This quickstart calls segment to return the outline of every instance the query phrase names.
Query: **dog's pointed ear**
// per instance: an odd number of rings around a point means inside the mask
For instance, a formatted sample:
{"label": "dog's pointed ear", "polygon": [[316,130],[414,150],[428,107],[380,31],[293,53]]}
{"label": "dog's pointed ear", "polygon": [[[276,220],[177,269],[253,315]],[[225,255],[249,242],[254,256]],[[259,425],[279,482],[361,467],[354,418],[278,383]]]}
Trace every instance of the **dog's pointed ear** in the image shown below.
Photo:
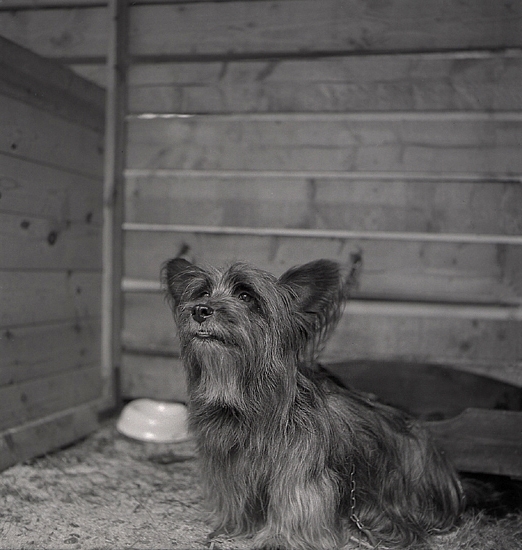
{"label": "dog's pointed ear", "polygon": [[341,300],[343,295],[343,282],[341,269],[338,263],[328,260],[317,260],[303,265],[291,268],[280,277],[279,283],[290,287],[297,297],[300,309],[304,312],[314,313],[318,315],[324,314],[326,310],[330,308]]}
{"label": "dog's pointed ear", "polygon": [[346,273],[337,262],[326,260],[318,260],[300,266],[291,268],[280,277],[279,283],[289,288],[296,299],[296,311],[303,316],[314,343],[313,348],[316,353],[326,341],[337,324],[341,316],[344,304],[348,294]]}
{"label": "dog's pointed ear", "polygon": [[174,305],[178,305],[180,301],[182,293],[186,287],[188,281],[194,274],[195,269],[199,272],[199,269],[195,265],[183,258],[177,257],[168,261],[163,265],[162,272],[162,283],[167,295]]}

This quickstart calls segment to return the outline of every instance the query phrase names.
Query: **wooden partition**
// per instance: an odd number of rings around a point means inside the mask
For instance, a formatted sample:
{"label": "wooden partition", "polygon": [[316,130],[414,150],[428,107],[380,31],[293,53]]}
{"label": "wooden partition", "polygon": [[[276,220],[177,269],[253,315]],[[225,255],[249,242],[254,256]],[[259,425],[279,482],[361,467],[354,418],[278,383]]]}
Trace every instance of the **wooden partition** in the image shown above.
{"label": "wooden partition", "polygon": [[397,1],[385,3],[338,0],[257,1],[219,2],[143,2],[130,8],[126,169],[125,174],[124,395],[185,398],[177,344],[169,311],[159,291],[160,264],[185,249],[195,262],[223,264],[239,258],[279,274],[291,266],[325,256],[348,265],[354,254],[362,254],[363,268],[359,287],[322,359],[350,379],[352,364],[440,365],[522,386],[522,155],[522,38],[519,6],[487,2]]}
{"label": "wooden partition", "polygon": [[101,331],[102,223],[104,93],[102,89],[80,78],[69,70],[0,38],[0,231],[0,468],[74,441],[96,427],[98,407],[108,381],[103,379],[100,361]]}
{"label": "wooden partition", "polygon": [[502,3],[415,2],[399,1],[383,4],[333,0],[322,2],[297,0],[282,2],[145,2],[130,8],[126,213],[124,346],[126,350],[124,388],[128,397],[146,392],[151,368],[163,373],[150,391],[172,394],[172,366],[178,349],[167,310],[157,292],[159,265],[187,245],[194,260],[219,264],[241,258],[277,273],[293,265],[323,256],[349,264],[352,254],[362,253],[364,265],[360,286],[323,359],[329,361],[368,359],[435,362],[521,384],[522,208],[520,145],[522,140],[522,62],[518,15]]}
{"label": "wooden partition", "polygon": [[[404,372],[427,367],[481,375],[520,389],[522,382],[522,5],[507,2],[442,0],[374,2],[359,0],[142,0],[138,2],[112,1],[130,22],[118,34],[119,61],[109,68],[125,102],[123,115],[115,102],[111,113],[116,130],[113,152],[118,155],[117,139],[125,138],[123,162],[124,188],[122,391],[125,399],[143,396],[185,400],[184,380],[172,318],[160,290],[159,273],[162,262],[184,250],[196,262],[224,264],[235,259],[245,260],[278,274],[293,265],[323,257],[349,264],[356,253],[364,258],[360,284],[321,360],[349,380],[364,367],[373,377],[372,365],[406,365]],[[24,9],[14,9],[15,0],[5,0],[0,8],[1,33],[102,82],[113,12],[97,0],[16,0]],[[478,459],[462,467],[513,474],[521,446],[505,437],[507,462]],[[490,422],[486,442],[501,423],[512,433],[520,432],[520,415],[504,414]],[[492,407],[512,406],[512,392],[509,399],[487,402]],[[468,378],[461,388],[471,394],[479,387]],[[483,417],[474,415],[467,426],[479,426]],[[119,186],[106,202],[119,201]]]}

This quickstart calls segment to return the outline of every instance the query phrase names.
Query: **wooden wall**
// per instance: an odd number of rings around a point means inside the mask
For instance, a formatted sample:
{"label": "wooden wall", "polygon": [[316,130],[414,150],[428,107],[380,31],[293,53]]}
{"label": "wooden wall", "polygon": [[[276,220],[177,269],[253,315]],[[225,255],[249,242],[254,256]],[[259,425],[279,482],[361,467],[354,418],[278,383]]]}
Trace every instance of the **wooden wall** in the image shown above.
{"label": "wooden wall", "polygon": [[104,93],[102,89],[80,78],[70,71],[0,38],[0,212],[0,470],[13,462],[42,453],[80,437],[96,426],[97,405],[104,391],[100,361],[101,326],[103,143],[104,121]]}
{"label": "wooden wall", "polygon": [[[187,244],[194,260],[221,263],[239,257],[279,274],[291,265],[324,256],[348,263],[353,253],[362,253],[364,261],[361,285],[324,357],[325,361],[378,360],[449,365],[520,385],[521,377],[522,142],[522,5],[518,2],[480,0],[466,3],[443,0],[374,2],[359,0],[238,0],[223,2],[193,0],[142,0],[130,3],[127,53],[127,133],[125,181],[125,241],[123,393],[128,398],[144,395],[184,399],[184,389],[171,317],[158,288],[159,265]],[[95,0],[4,0],[0,7],[0,34],[41,54],[59,60],[90,79],[105,85],[110,22],[106,2]]]}
{"label": "wooden wall", "polygon": [[144,1],[130,6],[125,212],[124,351],[123,389],[125,397],[150,396],[183,399],[183,378],[170,314],[158,289],[159,266],[187,245],[194,261],[222,264],[233,259],[247,260],[278,274],[290,266],[325,256],[348,264],[353,254],[362,253],[364,265],[360,286],[323,358],[327,362],[368,360],[442,364],[522,385],[522,331],[522,154],[522,4],[510,2],[411,1],[313,0],[235,1],[225,2],[192,1],[176,2]]}
{"label": "wooden wall", "polygon": [[109,12],[106,0],[1,0],[0,5],[0,35],[44,57],[53,59],[66,65],[85,78],[103,87],[107,85],[107,51],[109,46],[110,28]]}

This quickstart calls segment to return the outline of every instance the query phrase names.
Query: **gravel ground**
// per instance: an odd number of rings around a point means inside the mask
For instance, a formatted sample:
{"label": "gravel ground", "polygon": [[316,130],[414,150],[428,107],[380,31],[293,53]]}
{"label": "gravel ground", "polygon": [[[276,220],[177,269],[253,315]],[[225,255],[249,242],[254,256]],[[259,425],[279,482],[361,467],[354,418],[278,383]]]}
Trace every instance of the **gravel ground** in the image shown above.
{"label": "gravel ground", "polygon": [[[106,423],[94,434],[85,440],[65,449],[8,469],[0,474],[0,549],[57,549],[80,550],[111,549],[201,549],[242,550],[250,547],[250,541],[243,539],[218,539],[209,545],[206,538],[212,527],[205,511],[197,480],[197,459],[192,442],[162,445],[133,441],[119,434],[112,421]],[[508,509],[498,518],[477,512],[467,514],[460,527],[448,535],[433,540],[429,547],[434,550],[520,550],[522,546],[522,513]],[[349,548],[367,548],[367,544],[354,542]]]}

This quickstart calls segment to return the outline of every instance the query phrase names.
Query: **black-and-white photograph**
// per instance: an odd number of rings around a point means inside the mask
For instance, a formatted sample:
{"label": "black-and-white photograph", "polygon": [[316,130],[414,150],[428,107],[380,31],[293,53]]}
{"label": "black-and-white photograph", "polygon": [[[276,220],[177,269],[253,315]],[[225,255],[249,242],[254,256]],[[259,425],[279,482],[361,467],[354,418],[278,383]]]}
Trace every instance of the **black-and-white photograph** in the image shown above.
{"label": "black-and-white photograph", "polygon": [[522,0],[0,0],[0,550],[522,550]]}

